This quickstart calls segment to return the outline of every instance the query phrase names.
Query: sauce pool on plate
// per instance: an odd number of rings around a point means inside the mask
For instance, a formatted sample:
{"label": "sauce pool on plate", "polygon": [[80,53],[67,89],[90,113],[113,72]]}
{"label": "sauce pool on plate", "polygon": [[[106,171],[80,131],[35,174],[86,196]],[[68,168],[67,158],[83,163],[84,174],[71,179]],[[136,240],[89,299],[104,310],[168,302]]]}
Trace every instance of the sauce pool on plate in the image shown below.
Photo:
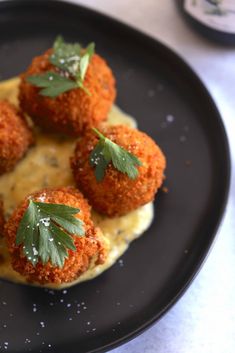
{"label": "sauce pool on plate", "polygon": [[[3,199],[6,218],[10,215],[16,206],[23,200],[25,196],[41,188],[74,185],[74,181],[69,163],[75,144],[75,139],[43,132],[36,130],[35,134],[36,144],[30,149],[26,155],[16,166],[12,172],[0,176],[0,194]],[[124,216],[111,219],[92,211],[92,218],[95,224],[100,227],[110,246],[108,257],[104,264],[93,267],[92,264],[89,269],[76,280],[70,283],[58,285],[45,285],[48,287],[58,289],[71,286],[83,281],[89,280],[99,275],[115,263],[118,259],[128,248],[130,243],[144,233],[144,232],[150,225],[152,221],[154,213],[153,204],[149,203]],[[24,277],[19,274],[12,269],[8,252],[4,239],[0,237],[0,277],[18,283],[27,283]],[[18,90],[19,78],[14,78],[0,83],[0,100],[5,99],[18,106]],[[133,127],[137,126],[135,119],[121,111],[117,106],[113,106],[109,114],[107,123],[111,125],[120,124],[124,124]]]}

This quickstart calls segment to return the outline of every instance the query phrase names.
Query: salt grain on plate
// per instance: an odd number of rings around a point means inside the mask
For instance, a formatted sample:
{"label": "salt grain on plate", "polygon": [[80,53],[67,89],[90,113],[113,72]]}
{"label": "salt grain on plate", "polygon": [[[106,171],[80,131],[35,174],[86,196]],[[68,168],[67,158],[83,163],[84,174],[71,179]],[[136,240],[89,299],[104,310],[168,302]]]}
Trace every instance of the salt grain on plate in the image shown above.
{"label": "salt grain on plate", "polygon": [[166,120],[168,123],[172,123],[174,120],[175,119],[174,116],[169,114],[169,115],[166,116]]}
{"label": "salt grain on plate", "polygon": [[123,267],[124,265],[123,260],[121,258],[118,262],[120,267]]}

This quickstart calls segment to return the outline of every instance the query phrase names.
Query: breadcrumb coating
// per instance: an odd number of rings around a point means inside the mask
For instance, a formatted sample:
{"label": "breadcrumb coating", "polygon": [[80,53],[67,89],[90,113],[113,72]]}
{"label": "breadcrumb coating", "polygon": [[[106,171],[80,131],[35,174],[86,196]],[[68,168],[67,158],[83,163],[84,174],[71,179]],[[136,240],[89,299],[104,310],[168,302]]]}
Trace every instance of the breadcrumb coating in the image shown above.
{"label": "breadcrumb coating", "polygon": [[4,213],[3,202],[0,197],[0,239],[3,235],[3,233],[5,221]]}
{"label": "breadcrumb coating", "polygon": [[[95,262],[95,265],[104,263],[107,255],[107,245],[99,228],[95,228],[90,217],[90,207],[87,201],[79,191],[71,187],[63,187],[54,189],[44,189],[28,196],[19,206],[5,225],[4,234],[6,238],[11,259],[13,269],[23,275],[30,282],[36,282],[42,284],[52,283],[57,284],[70,282],[76,279],[89,268],[90,262]],[[64,264],[63,268],[53,267],[50,262],[44,265],[40,262],[34,267],[27,259],[24,255],[22,249],[22,245],[18,246],[15,244],[17,229],[26,209],[27,209],[30,198],[36,201],[68,205],[80,209],[80,212],[75,216],[84,222],[85,236],[81,237],[73,236],[74,241],[77,251],[68,250],[69,255]]]}
{"label": "breadcrumb coating", "polygon": [[83,84],[91,94],[89,95],[80,88],[71,90],[59,95],[56,98],[44,97],[38,93],[40,89],[27,82],[26,79],[29,76],[57,70],[48,60],[52,52],[52,48],[40,56],[34,58],[26,72],[21,75],[21,81],[19,89],[19,99],[21,108],[33,119],[36,124],[47,130],[58,132],[73,136],[77,136],[83,133],[84,130],[92,126],[96,126],[102,121],[107,120],[107,115],[116,97],[115,80],[111,70],[108,66],[105,60],[96,54],[93,55],[89,64]]}
{"label": "breadcrumb coating", "polygon": [[149,136],[139,130],[122,125],[116,126],[100,126],[99,129],[104,135],[136,156],[142,162],[142,166],[138,167],[139,173],[138,177],[134,180],[115,169],[111,163],[107,166],[104,179],[100,182],[97,181],[94,173],[94,168],[90,165],[89,158],[91,152],[98,142],[98,138],[95,133],[91,131],[87,131],[85,135],[78,140],[75,150],[74,155],[71,159],[71,165],[76,183],[79,188],[88,199],[93,208],[99,212],[110,217],[121,216],[153,200],[158,188],[162,185],[166,163],[165,157],[161,150]]}
{"label": "breadcrumb coating", "polygon": [[13,105],[6,101],[0,101],[0,175],[4,173],[12,170],[17,163],[24,155],[29,147],[33,142],[33,136],[31,131],[22,113],[16,109]]}

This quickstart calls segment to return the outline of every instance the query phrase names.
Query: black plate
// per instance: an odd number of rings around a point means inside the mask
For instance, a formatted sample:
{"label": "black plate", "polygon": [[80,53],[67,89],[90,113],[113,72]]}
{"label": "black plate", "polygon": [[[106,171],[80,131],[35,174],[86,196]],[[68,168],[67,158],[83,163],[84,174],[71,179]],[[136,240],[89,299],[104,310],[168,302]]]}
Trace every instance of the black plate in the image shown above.
{"label": "black plate", "polygon": [[26,68],[32,58],[50,46],[55,36],[59,33],[64,35],[67,40],[77,40],[87,43],[93,39],[96,43],[98,52],[105,57],[111,66],[117,78],[118,96],[117,102],[120,107],[137,118],[140,128],[152,136],[159,144],[166,154],[168,162],[166,186],[170,189],[167,194],[160,192],[155,203],[156,213],[154,223],[142,238],[135,242],[118,263],[98,278],[70,289],[65,293],[0,282],[0,351],[7,347],[9,352],[44,352],[69,353],[96,352],[109,349],[133,337],[161,317],[183,293],[202,263],[212,242],[224,209],[228,192],[230,169],[228,144],[220,116],[208,92],[190,68],[174,53],[158,42],[114,20],[82,7],[53,1],[34,1],[12,1],[0,3],[0,71],[1,79],[6,79],[17,74]]}

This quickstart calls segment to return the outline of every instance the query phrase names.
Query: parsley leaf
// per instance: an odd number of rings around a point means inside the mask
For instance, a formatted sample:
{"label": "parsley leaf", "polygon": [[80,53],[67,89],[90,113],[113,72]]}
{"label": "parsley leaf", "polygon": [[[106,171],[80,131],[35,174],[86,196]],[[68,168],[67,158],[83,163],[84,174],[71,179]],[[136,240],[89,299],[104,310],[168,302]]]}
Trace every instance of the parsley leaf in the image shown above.
{"label": "parsley leaf", "polygon": [[86,49],[85,54],[81,57],[80,64],[80,77],[82,81],[84,80],[85,76],[90,60],[90,59],[93,55],[95,50],[95,46],[94,43],[90,43]]}
{"label": "parsley leaf", "polygon": [[81,45],[77,43],[73,44],[65,43],[62,37],[58,36],[55,41],[53,47],[53,52],[49,59],[50,62],[55,66],[59,68],[64,71],[68,72],[73,78],[76,78],[78,69],[79,69],[79,64],[81,57]]}
{"label": "parsley leaf", "polygon": [[88,94],[90,94],[86,87],[84,87],[83,82],[91,59],[94,53],[95,49],[94,43],[90,43],[87,48],[83,49],[80,44],[76,43],[74,44],[66,43],[62,37],[58,36],[55,41],[53,47],[53,52],[49,58],[50,63],[60,70],[58,73],[50,72],[43,74],[31,76],[27,77],[28,82],[38,87],[43,88],[39,93],[44,96],[55,97],[65,92],[75,88],[81,88]]}
{"label": "parsley leaf", "polygon": [[52,72],[47,72],[47,73],[40,75],[31,76],[27,78],[27,81],[34,85],[38,87],[43,88],[40,92],[41,95],[51,97],[55,97],[62,93],[63,93],[74,88],[78,88],[76,82],[71,80],[56,73]]}
{"label": "parsley leaf", "polygon": [[134,179],[138,177],[138,170],[135,166],[141,166],[142,164],[138,158],[132,154],[100,133],[96,128],[91,129],[99,136],[100,140],[92,151],[90,155],[90,162],[91,166],[95,168],[95,175],[98,182],[102,181],[105,175],[105,171],[109,163],[112,162],[114,168],[123,173],[128,175],[129,179]]}
{"label": "parsley leaf", "polygon": [[76,249],[72,235],[79,236],[79,237],[84,236],[83,222],[74,216],[81,210],[72,207],[60,204],[55,204],[36,202],[30,200],[29,205],[20,223],[17,231],[16,240],[17,245],[23,244],[23,251],[28,260],[35,266],[40,261],[45,265],[49,260],[53,266],[62,268],[65,260],[68,256],[68,248],[76,252]]}

